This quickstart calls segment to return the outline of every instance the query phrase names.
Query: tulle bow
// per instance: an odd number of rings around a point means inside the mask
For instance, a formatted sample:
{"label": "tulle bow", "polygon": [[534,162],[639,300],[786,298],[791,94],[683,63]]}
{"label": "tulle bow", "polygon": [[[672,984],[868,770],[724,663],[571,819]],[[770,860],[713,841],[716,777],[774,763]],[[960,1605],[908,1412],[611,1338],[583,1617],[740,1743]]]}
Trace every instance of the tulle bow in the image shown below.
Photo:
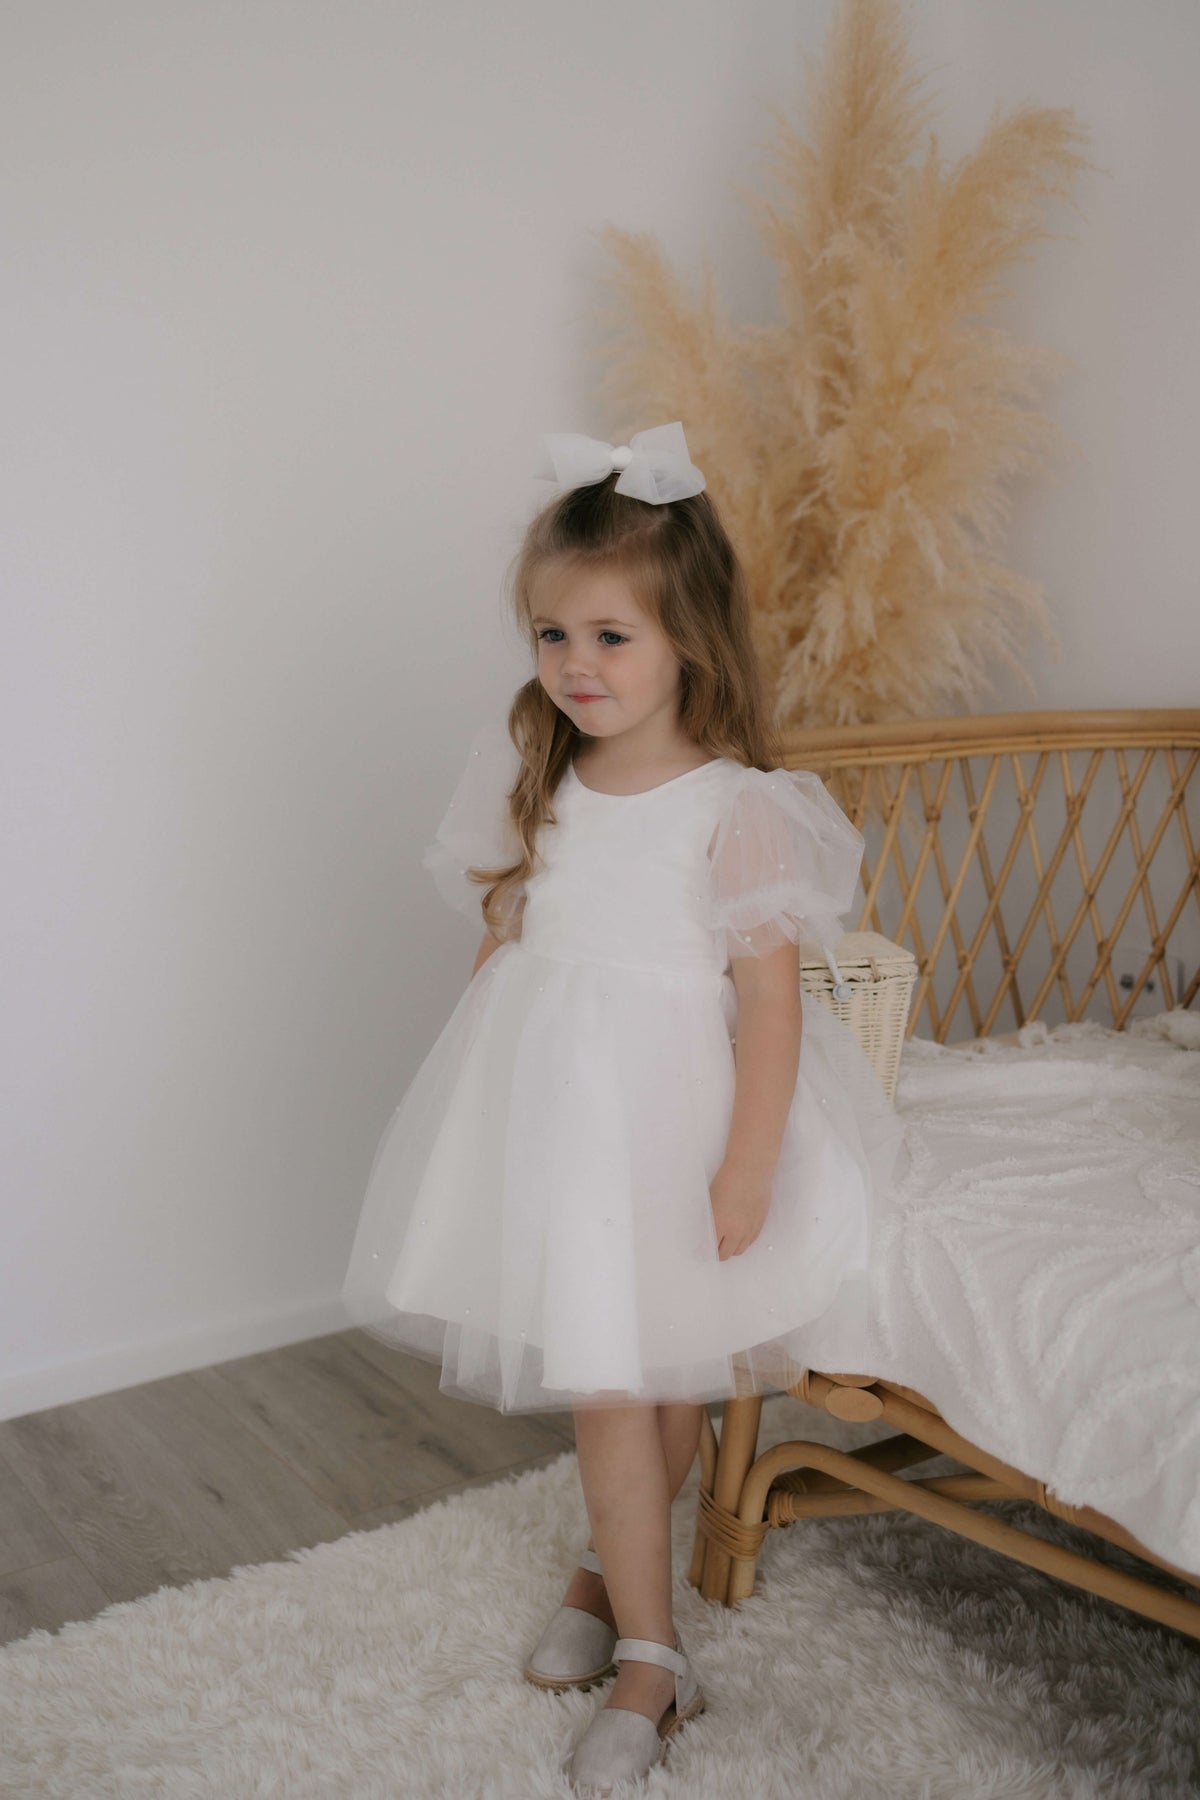
{"label": "tulle bow", "polygon": [[654,504],[686,498],[704,491],[706,477],[690,462],[682,422],[676,421],[633,434],[628,445],[617,446],[579,433],[544,434],[539,462],[534,472],[539,478],[554,480],[567,489],[597,483],[617,469],[621,473],[615,487],[619,493]]}

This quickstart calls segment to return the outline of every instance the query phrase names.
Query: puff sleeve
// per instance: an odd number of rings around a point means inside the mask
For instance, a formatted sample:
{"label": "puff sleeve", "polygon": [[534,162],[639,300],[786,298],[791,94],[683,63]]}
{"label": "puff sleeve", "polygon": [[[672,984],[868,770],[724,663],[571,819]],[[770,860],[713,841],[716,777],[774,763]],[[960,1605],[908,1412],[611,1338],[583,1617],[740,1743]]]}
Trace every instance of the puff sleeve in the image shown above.
{"label": "puff sleeve", "polygon": [[763,770],[752,767],[742,770],[727,797],[709,848],[708,924],[724,934],[728,957],[765,956],[786,942],[812,941],[829,951],[835,950],[846,930],[841,916],[853,906],[866,841],[812,770]]}
{"label": "puff sleeve", "polygon": [[[508,812],[508,795],[519,773],[520,757],[503,722],[489,721],[479,728],[472,739],[463,770],[431,842],[425,846],[421,861],[446,903],[478,926],[482,924],[481,904],[486,885],[468,879],[466,871],[471,866],[501,867],[516,862],[521,848]],[[524,896],[523,885],[512,893],[505,916],[506,923],[514,917]]]}

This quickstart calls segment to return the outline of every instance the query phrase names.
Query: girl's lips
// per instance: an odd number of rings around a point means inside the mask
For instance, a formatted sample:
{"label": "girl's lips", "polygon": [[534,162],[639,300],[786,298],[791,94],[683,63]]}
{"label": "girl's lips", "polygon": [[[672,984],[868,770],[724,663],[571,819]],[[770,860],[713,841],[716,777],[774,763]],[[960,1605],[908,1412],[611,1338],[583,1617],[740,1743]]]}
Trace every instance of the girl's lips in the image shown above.
{"label": "girl's lips", "polygon": [[581,694],[569,694],[568,697],[576,702],[584,702],[598,700],[606,697],[601,695]]}

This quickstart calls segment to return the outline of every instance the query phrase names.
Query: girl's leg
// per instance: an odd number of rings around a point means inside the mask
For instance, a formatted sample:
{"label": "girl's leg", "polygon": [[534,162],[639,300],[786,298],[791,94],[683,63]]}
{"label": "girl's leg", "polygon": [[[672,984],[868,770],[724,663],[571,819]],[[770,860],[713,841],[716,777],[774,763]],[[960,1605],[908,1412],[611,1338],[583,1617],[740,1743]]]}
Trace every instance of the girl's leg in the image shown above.
{"label": "girl's leg", "polygon": [[[666,1461],[670,1501],[674,1500],[691,1470],[698,1448],[703,1407],[700,1403],[663,1403],[655,1407]],[[579,1567],[574,1571],[563,1597],[563,1603],[589,1611],[613,1627],[616,1623],[604,1577]],[[588,1548],[595,1549],[594,1539],[589,1536]],[[579,1413],[574,1414],[577,1433]]]}
{"label": "girl's leg", "polygon": [[[648,1638],[667,1645],[674,1643],[671,1550],[671,1486],[659,1407],[636,1404],[580,1408],[575,1414],[576,1444],[581,1478],[593,1539],[604,1568],[604,1579],[619,1635]],[[674,1693],[674,1677],[669,1669],[632,1660],[621,1664],[607,1704],[635,1709],[656,1722]],[[687,1440],[668,1426],[672,1442]]]}
{"label": "girl's leg", "polygon": [[660,1430],[668,1467],[668,1474],[672,1502],[677,1495],[695,1460],[699,1445],[703,1404],[683,1402],[658,1405],[656,1409],[659,1417]]}

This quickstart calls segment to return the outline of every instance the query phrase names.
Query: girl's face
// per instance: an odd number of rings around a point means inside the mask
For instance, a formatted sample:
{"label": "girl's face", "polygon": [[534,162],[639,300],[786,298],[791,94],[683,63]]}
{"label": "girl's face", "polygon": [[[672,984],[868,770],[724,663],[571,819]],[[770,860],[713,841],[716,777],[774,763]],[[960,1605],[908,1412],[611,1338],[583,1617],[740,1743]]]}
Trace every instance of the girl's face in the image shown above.
{"label": "girl's face", "polygon": [[665,635],[638,603],[628,585],[616,571],[551,565],[538,576],[533,595],[533,622],[538,644],[538,678],[552,700],[584,734],[607,739],[643,726],[638,738],[655,746],[670,739],[677,725],[681,667]]}

